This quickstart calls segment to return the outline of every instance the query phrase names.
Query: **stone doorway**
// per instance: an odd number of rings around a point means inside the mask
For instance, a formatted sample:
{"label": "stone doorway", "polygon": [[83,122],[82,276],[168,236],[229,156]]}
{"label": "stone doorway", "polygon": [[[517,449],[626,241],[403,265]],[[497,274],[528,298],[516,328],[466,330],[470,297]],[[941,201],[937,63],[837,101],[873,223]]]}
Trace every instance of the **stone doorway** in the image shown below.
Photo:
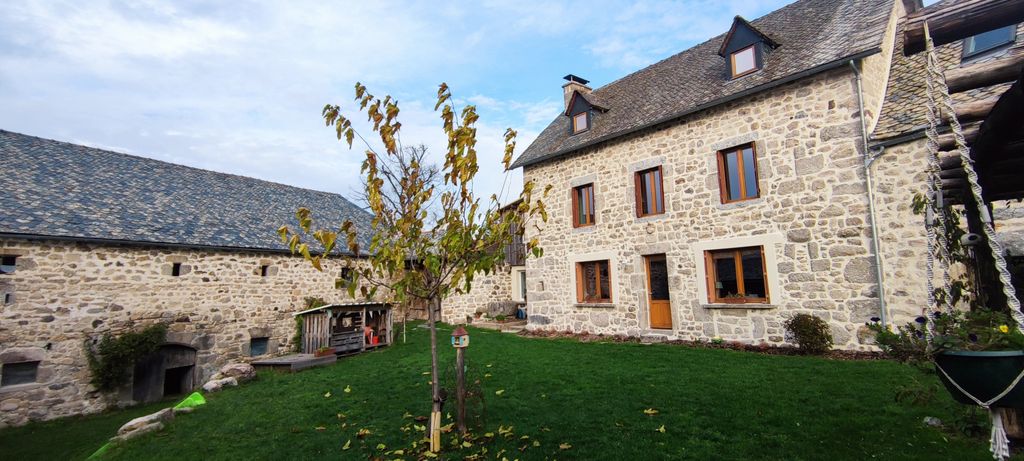
{"label": "stone doorway", "polygon": [[137,402],[151,402],[160,400],[167,396],[182,394],[192,391],[195,385],[195,368],[196,350],[189,346],[174,344],[168,344],[161,347],[159,351],[136,364],[133,376],[132,399]]}

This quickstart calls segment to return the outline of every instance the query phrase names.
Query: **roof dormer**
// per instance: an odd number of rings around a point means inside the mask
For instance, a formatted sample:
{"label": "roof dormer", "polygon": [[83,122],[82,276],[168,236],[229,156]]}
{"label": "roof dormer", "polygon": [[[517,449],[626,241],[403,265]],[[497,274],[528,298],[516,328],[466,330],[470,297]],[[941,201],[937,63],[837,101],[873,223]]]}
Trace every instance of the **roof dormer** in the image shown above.
{"label": "roof dormer", "polygon": [[733,79],[753,73],[763,68],[766,53],[779,45],[765,34],[760,31],[740,16],[736,16],[732,26],[723,41],[718,54],[723,57],[728,59],[729,75]]}
{"label": "roof dormer", "polygon": [[589,130],[593,123],[595,110],[602,112],[606,110],[601,104],[597,103],[597,99],[592,93],[592,89],[586,84],[590,82],[570,73],[563,78],[569,82],[563,85],[563,92],[565,104],[565,114],[570,120],[570,134],[576,134]]}

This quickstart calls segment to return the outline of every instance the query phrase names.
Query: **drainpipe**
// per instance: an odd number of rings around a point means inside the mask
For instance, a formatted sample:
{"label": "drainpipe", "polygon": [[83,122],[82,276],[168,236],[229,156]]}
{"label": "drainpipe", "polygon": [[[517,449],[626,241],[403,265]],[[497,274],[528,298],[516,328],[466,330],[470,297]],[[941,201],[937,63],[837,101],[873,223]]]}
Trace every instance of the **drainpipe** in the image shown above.
{"label": "drainpipe", "polygon": [[871,171],[871,164],[883,153],[884,149],[876,155],[872,156],[868,146],[868,136],[864,110],[862,82],[862,76],[855,60],[850,60],[849,64],[855,75],[857,90],[858,106],[864,155],[864,171],[866,182],[869,214],[876,273],[878,282],[879,317],[883,326],[888,325],[885,292],[884,274],[878,234],[878,230],[873,191],[873,183]]}

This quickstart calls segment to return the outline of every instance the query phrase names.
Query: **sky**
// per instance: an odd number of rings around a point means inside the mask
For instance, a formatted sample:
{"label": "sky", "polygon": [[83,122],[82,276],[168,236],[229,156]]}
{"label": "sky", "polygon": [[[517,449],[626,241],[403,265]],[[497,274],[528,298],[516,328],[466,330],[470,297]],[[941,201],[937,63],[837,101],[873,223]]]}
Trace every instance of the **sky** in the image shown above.
{"label": "sky", "polygon": [[[562,109],[562,76],[571,73],[590,80],[594,89],[729,30],[735,14],[751,20],[789,3],[785,0],[702,0],[633,2],[496,0],[463,2],[221,1],[7,1],[0,13],[0,129],[92,146],[186,165],[355,197],[364,146],[351,150],[323,122],[320,113],[325,104],[340,104],[346,115],[362,121],[353,100],[355,82],[362,82],[375,96],[391,95],[399,101],[402,139],[406,145],[423,143],[438,159],[446,143],[434,105],[438,83],[447,82],[458,105],[473,104],[479,111],[478,134],[480,171],[474,184],[477,194],[499,194],[503,203],[513,199],[523,184],[521,170],[506,173],[501,164],[503,131],[510,127],[518,131],[517,156]],[[372,134],[365,126],[357,125],[364,137]]]}

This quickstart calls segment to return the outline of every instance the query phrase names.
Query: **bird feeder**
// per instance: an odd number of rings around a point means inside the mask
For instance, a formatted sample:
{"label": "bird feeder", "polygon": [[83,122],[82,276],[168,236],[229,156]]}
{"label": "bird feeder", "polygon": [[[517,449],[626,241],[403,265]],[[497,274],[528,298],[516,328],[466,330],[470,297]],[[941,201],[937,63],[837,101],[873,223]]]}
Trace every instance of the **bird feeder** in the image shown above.
{"label": "bird feeder", "polygon": [[453,331],[451,341],[453,347],[459,349],[468,347],[469,343],[469,337],[468,332],[461,326],[459,326]]}

